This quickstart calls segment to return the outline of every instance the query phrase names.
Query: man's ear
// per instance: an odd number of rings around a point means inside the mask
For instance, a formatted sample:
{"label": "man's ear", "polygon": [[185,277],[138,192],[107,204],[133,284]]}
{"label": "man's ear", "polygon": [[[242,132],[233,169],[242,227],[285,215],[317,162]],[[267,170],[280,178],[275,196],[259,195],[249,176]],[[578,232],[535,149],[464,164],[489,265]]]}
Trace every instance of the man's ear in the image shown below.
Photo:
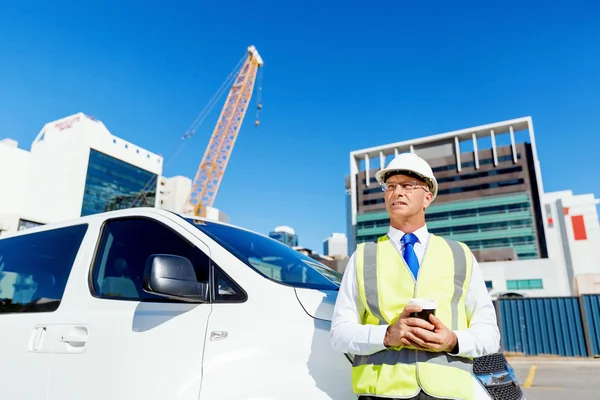
{"label": "man's ear", "polygon": [[423,206],[424,209],[428,208],[428,206],[432,203],[433,195],[429,190],[424,197]]}

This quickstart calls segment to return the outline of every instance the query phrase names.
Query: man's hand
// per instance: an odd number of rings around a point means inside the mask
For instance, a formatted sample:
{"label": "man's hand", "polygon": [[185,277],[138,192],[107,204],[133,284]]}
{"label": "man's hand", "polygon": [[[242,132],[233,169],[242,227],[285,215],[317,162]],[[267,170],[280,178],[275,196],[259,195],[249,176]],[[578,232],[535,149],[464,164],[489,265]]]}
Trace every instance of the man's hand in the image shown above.
{"label": "man's hand", "polygon": [[414,340],[418,338],[417,333],[422,332],[433,331],[435,327],[433,324],[419,318],[411,318],[410,314],[414,312],[418,312],[422,311],[422,308],[416,305],[407,305],[397,320],[393,324],[388,327],[384,340],[384,344],[386,347],[409,346],[418,348],[422,347]]}
{"label": "man's hand", "polygon": [[423,329],[419,329],[409,332],[409,339],[419,347],[434,352],[449,352],[453,350],[457,343],[458,339],[455,333],[449,329],[436,317],[432,314],[430,316],[430,320],[434,327],[433,332]]}

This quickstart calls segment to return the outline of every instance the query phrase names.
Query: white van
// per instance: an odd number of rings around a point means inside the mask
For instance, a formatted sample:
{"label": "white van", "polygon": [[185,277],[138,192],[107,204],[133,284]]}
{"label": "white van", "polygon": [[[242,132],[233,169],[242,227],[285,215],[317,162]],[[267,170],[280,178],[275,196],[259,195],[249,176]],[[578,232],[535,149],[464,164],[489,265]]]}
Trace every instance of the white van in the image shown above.
{"label": "white van", "polygon": [[[226,224],[188,219],[167,211],[151,208],[138,208],[99,214],[61,223],[34,228],[0,239],[0,385],[3,399],[94,400],[135,400],[352,399],[350,358],[333,351],[329,339],[330,321],[341,275],[318,262],[270,238]],[[490,398],[496,398],[494,390],[522,394],[512,372],[502,357],[488,360],[495,369],[479,370],[480,381],[490,388]]]}

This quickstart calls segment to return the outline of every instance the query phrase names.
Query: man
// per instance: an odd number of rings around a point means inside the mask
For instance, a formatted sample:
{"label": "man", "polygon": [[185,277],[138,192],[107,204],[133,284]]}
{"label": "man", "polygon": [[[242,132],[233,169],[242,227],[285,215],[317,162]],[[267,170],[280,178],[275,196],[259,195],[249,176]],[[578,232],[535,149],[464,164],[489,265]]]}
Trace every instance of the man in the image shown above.
{"label": "man", "polygon": [[[381,398],[426,399],[445,398],[473,400],[481,390],[472,374],[472,359],[499,351],[500,346],[496,315],[478,264],[467,246],[429,233],[425,221],[425,211],[437,195],[438,184],[428,163],[413,153],[404,153],[397,156],[388,167],[377,172],[376,179],[382,186],[390,222],[389,232],[374,243],[361,243],[350,259],[343,277],[335,307],[330,336],[334,350],[353,355],[352,383],[355,394],[361,399]],[[413,314],[422,311],[421,307],[409,303],[412,298],[423,298],[433,300],[438,304],[435,313],[426,320]]]}

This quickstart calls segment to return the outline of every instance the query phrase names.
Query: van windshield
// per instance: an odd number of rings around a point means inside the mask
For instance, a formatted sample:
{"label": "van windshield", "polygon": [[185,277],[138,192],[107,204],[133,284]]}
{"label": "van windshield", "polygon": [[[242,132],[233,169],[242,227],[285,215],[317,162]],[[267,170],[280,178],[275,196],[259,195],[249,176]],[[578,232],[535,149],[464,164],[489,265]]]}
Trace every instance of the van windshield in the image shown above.
{"label": "van windshield", "polygon": [[214,240],[251,268],[270,279],[290,286],[323,290],[338,290],[343,275],[314,259],[299,252],[278,241],[262,235],[230,226],[208,221],[196,222],[192,219],[183,218],[188,222]]}

